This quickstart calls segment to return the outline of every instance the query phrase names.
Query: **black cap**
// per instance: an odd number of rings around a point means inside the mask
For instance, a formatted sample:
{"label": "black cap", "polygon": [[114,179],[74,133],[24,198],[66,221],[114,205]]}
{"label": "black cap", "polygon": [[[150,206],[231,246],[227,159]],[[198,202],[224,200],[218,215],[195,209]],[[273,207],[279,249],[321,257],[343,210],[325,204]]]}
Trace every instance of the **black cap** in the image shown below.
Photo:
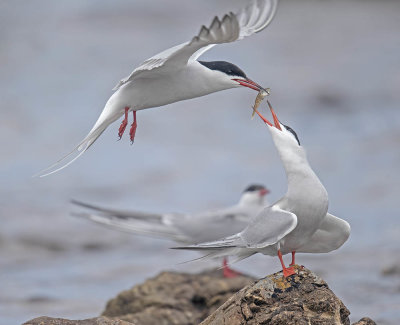
{"label": "black cap", "polygon": [[253,184],[249,186],[243,191],[246,192],[251,192],[258,191],[264,189],[266,189],[265,186],[258,184]]}

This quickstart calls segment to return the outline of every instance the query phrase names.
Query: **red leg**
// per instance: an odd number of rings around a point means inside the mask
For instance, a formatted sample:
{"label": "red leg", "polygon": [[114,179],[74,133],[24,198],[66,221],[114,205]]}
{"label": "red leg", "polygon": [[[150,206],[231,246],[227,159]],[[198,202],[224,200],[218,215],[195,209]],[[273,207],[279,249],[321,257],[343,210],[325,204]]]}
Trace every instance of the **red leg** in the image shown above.
{"label": "red leg", "polygon": [[296,274],[296,273],[293,267],[286,268],[283,261],[281,252],[282,251],[278,250],[278,256],[280,260],[282,267],[282,269],[284,277],[287,277]]}
{"label": "red leg", "polygon": [[129,107],[125,107],[125,117],[120,126],[119,129],[118,134],[120,140],[125,130],[128,123],[128,112],[130,108]]}
{"label": "red leg", "polygon": [[295,265],[295,255],[296,251],[292,251],[292,260],[290,266]]}
{"label": "red leg", "polygon": [[130,132],[130,136],[131,144],[133,144],[134,140],[137,127],[136,112],[137,111],[133,111],[133,116],[134,120],[131,126]]}
{"label": "red leg", "polygon": [[238,276],[242,274],[241,273],[233,270],[229,267],[227,262],[227,258],[224,258],[223,261],[223,276],[226,278],[233,278]]}

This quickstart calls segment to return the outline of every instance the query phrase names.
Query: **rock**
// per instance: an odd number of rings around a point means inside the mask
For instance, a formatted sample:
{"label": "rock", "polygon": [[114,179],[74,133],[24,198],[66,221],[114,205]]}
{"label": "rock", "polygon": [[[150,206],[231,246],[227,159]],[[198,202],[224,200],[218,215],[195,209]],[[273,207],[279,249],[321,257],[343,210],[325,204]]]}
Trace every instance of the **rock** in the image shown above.
{"label": "rock", "polygon": [[283,278],[282,272],[275,273],[255,282],[256,283],[247,286],[234,295],[206,319],[200,325],[214,325],[227,324],[231,325],[248,324],[288,325],[292,324],[301,325],[340,325],[338,324],[350,325],[349,316],[350,312],[344,305],[334,294],[323,280],[310,271],[302,267],[296,266],[297,274],[289,277],[287,279]]}
{"label": "rock", "polygon": [[89,319],[81,320],[70,320],[59,318],[54,318],[42,316],[31,320],[22,325],[135,325],[134,323],[128,322],[121,320],[115,320],[104,317],[98,317]]}
{"label": "rock", "polygon": [[[192,325],[201,323],[201,325],[293,325],[350,325],[349,316],[350,312],[334,294],[322,279],[310,271],[300,266],[295,266],[297,274],[285,279],[280,271],[257,281],[247,276],[242,276],[235,278],[222,278],[222,271],[210,271],[199,274],[189,274],[170,272],[164,272],[153,278],[122,293],[108,302],[102,317],[83,320],[70,320],[46,317],[40,317],[27,322],[23,325],[162,325]],[[370,318],[363,318],[352,325],[377,325]]]}
{"label": "rock", "polygon": [[352,324],[353,325],[376,325],[376,322],[375,322],[371,319],[367,317],[365,317],[361,319],[357,322]]}
{"label": "rock", "polygon": [[194,324],[198,324],[222,304],[235,293],[245,286],[254,282],[253,278],[245,276],[241,276],[234,278],[223,278],[221,271],[211,271],[198,274],[188,274],[169,272],[164,272],[153,278],[148,280],[141,284],[121,293],[115,298],[109,301],[102,315],[109,317],[116,317],[124,320],[133,322],[138,325],[162,325],[172,324],[176,325],[183,324],[187,325]]}

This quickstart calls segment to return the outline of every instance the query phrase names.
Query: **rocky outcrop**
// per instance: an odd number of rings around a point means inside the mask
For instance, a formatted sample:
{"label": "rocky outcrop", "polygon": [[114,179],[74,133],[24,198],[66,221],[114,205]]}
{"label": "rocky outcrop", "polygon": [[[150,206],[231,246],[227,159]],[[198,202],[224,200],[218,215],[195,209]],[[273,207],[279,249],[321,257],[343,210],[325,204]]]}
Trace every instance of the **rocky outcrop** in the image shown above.
{"label": "rocky outcrop", "polygon": [[[27,322],[23,325],[169,325],[192,325],[201,323],[201,325],[304,325],[350,325],[349,316],[350,312],[334,294],[323,280],[309,270],[296,266],[297,274],[285,279],[280,271],[257,281],[250,277],[244,276],[233,278],[223,278],[221,271],[206,272],[199,274],[188,274],[169,272],[164,272],[153,278],[128,290],[122,292],[115,298],[109,301],[101,317],[78,321],[45,317],[40,317]],[[352,325],[377,325],[370,318],[364,318]]]}
{"label": "rocky outcrop", "polygon": [[247,286],[233,296],[205,320],[200,325],[218,325],[225,324],[234,325],[245,324],[254,325],[258,324],[279,325],[283,324],[310,325],[350,325],[349,316],[350,312],[344,305],[339,298],[338,299],[322,279],[310,271],[301,267],[296,266],[297,274],[287,278],[283,278],[282,272],[275,273],[255,282],[254,284]]}
{"label": "rocky outcrop", "polygon": [[113,317],[133,322],[138,325],[169,324],[177,325],[182,324],[188,325],[193,324],[198,324],[222,304],[235,293],[245,286],[253,283],[254,279],[250,277],[242,276],[231,278],[222,278],[222,271],[213,271],[199,274],[184,274],[180,273],[164,272],[153,278],[148,280],[141,284],[121,293],[115,298],[109,301],[103,313],[104,316]]}
{"label": "rocky outcrop", "polygon": [[365,317],[361,319],[357,322],[352,324],[353,325],[377,325],[373,320],[367,317]]}
{"label": "rocky outcrop", "polygon": [[39,317],[29,321],[22,325],[135,325],[134,323],[128,322],[121,320],[115,320],[104,317],[98,317],[89,319],[81,320],[71,320],[59,318],[43,317]]}

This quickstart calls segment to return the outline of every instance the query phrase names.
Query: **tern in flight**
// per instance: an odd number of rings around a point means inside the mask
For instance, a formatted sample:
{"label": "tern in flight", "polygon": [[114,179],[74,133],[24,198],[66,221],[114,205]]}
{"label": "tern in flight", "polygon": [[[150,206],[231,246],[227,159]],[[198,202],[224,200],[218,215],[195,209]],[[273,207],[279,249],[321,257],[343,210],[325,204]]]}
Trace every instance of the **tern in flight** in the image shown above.
{"label": "tern in flight", "polygon": [[[328,194],[321,182],[309,165],[304,148],[300,144],[298,137],[294,130],[279,121],[272,107],[268,102],[274,120],[273,124],[256,111],[268,127],[286,172],[288,184],[286,195],[272,205],[263,209],[256,217],[252,219],[247,227],[239,233],[216,241],[211,241],[183,247],[176,247],[180,249],[200,250],[204,252],[206,257],[215,257],[236,256],[237,260],[246,258],[256,253],[279,257],[285,277],[295,274],[295,252],[312,253],[327,253],[341,247],[350,235],[350,226],[347,222],[328,213]],[[292,263],[286,268],[281,255],[292,253]]]}
{"label": "tern in flight", "polygon": [[[106,226],[136,234],[159,238],[169,239],[181,244],[191,244],[218,239],[227,236],[235,234],[247,226],[251,218],[255,216],[264,208],[269,205],[266,196],[270,191],[262,185],[254,184],[247,187],[242,194],[238,204],[222,209],[205,211],[200,213],[192,214],[183,214],[171,213],[161,214],[136,211],[125,211],[101,208],[97,206],[73,200],[72,203],[91,210],[90,212],[84,212],[74,213],[74,215],[85,218]],[[226,258],[223,262],[223,275],[226,277],[233,277],[239,274],[228,267]]]}
{"label": "tern in flight", "polygon": [[121,138],[128,124],[128,113],[133,112],[133,121],[129,132],[131,141],[134,141],[137,125],[136,113],[140,110],[164,105],[209,94],[220,91],[240,87],[246,87],[258,91],[263,90],[269,92],[247,77],[245,73],[238,67],[231,63],[223,61],[214,61],[208,62],[197,60],[200,56],[215,45],[237,41],[260,31],[267,27],[274,17],[279,0],[249,0],[246,7],[235,13],[230,12],[221,18],[215,17],[209,27],[202,26],[199,33],[189,41],[166,50],[146,60],[128,76],[120,81],[114,88],[115,92],[109,99],[94,126],[84,139],[78,144],[74,150],[49,167],[37,174],[42,177],[61,170],[73,162],[89,148],[111,123],[124,116],[118,131],[119,138]]}

